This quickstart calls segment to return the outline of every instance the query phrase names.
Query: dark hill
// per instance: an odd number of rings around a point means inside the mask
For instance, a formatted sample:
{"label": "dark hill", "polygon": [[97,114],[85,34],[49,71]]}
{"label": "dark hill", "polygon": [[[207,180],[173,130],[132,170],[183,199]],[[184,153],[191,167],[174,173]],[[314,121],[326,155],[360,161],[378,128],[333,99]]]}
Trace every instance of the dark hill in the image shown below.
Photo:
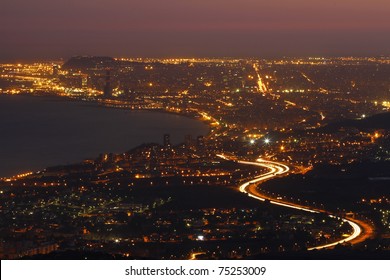
{"label": "dark hill", "polygon": [[325,132],[335,132],[343,128],[355,128],[359,130],[382,129],[390,129],[390,113],[383,113],[381,114],[373,115],[373,116],[363,119],[356,120],[352,120],[348,119],[332,123],[329,124],[319,129],[320,131]]}
{"label": "dark hill", "polygon": [[113,66],[115,62],[114,58],[101,56],[77,56],[70,58],[68,61],[63,64],[62,68],[68,70],[84,70],[94,68],[108,68]]}

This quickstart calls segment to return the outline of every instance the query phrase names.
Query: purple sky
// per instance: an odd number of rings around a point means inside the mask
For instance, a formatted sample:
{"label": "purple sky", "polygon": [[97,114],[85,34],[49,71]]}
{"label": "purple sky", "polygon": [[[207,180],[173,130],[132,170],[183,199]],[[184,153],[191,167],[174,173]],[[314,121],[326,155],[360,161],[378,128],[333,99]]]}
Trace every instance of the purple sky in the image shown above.
{"label": "purple sky", "polygon": [[266,1],[260,0],[0,0],[0,60],[47,58],[67,58],[73,55],[84,54],[136,57],[167,57],[178,56],[191,57],[214,56],[255,56],[259,57],[280,56],[329,55],[390,55],[390,0],[270,0]]}

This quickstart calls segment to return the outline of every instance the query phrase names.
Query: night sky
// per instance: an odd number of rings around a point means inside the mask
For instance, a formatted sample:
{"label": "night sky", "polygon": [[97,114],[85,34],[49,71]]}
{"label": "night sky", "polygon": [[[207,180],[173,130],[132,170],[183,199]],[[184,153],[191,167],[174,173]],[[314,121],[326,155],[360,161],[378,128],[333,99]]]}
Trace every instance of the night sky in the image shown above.
{"label": "night sky", "polygon": [[243,57],[254,56],[261,57],[323,55],[390,55],[390,0],[270,0],[266,1],[262,0],[0,0],[0,60],[68,58],[73,55],[101,55],[135,57],[171,57],[238,56]]}

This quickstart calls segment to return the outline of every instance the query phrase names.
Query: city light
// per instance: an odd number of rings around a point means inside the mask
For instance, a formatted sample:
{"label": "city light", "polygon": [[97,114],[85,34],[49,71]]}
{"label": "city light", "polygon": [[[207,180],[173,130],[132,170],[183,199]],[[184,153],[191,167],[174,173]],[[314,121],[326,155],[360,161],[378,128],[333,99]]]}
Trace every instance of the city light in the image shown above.
{"label": "city light", "polygon": [[[140,117],[131,127],[117,129],[118,121],[98,137],[116,143],[123,141],[129,145],[115,153],[109,150],[76,160],[71,164],[58,163],[38,171],[33,168],[15,169],[13,174],[0,178],[4,231],[9,233],[4,251],[9,258],[31,257],[37,254],[58,253],[56,249],[84,249],[116,255],[124,258],[211,259],[258,257],[287,252],[293,256],[299,251],[328,249],[348,245],[352,253],[367,244],[379,252],[389,249],[374,239],[368,244],[367,239],[388,234],[389,201],[384,190],[370,186],[388,182],[387,164],[389,157],[388,100],[388,57],[319,57],[266,59],[256,58],[123,58],[76,56],[64,61],[0,64],[1,98],[31,99],[51,102],[52,113],[41,111],[48,121],[54,121],[56,104],[77,105],[87,112],[93,106],[99,114],[86,116],[91,126],[112,121],[99,115],[103,106],[109,112],[116,110],[125,118],[132,113],[158,114],[159,118],[150,125]],[[34,131],[27,125],[24,134],[17,117],[29,112],[27,119],[36,120],[31,109],[17,114],[5,114],[1,123],[13,125],[3,128],[5,139],[11,139],[17,130],[23,134],[12,140],[15,144],[32,145],[35,138],[52,139],[42,123],[42,129]],[[178,129],[162,131],[156,140],[151,136],[135,145],[120,133],[135,128],[134,140],[138,141],[138,134],[148,129],[158,134],[159,129],[165,129],[163,113],[169,113]],[[19,152],[1,160],[6,164],[14,162],[19,153],[29,155],[23,147],[18,147]],[[78,134],[77,128],[61,122],[57,127]],[[195,126],[185,124],[190,119],[206,129],[201,134]],[[59,138],[56,147],[66,147]],[[45,153],[39,153],[34,159],[44,158]],[[367,186],[374,191],[367,196]],[[63,148],[65,154],[75,152]],[[364,178],[364,186],[356,178]],[[68,117],[79,116],[73,111]],[[183,132],[183,126],[191,132]]]}

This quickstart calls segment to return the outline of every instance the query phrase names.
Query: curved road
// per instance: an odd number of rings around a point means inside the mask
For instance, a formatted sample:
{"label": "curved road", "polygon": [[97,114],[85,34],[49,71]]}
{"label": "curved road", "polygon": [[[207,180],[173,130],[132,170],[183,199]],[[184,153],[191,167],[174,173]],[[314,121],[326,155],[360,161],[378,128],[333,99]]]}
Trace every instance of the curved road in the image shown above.
{"label": "curved road", "polygon": [[[351,235],[336,242],[308,248],[308,250],[330,248],[342,243],[347,242],[354,244],[361,242],[372,236],[374,230],[370,225],[362,221],[350,218],[344,218],[336,216],[325,211],[306,206],[304,206],[293,203],[275,199],[267,196],[259,192],[257,188],[258,183],[272,178],[279,175],[286,174],[290,169],[287,165],[277,162],[264,160],[259,158],[256,162],[244,161],[238,160],[237,162],[241,164],[253,165],[269,169],[269,171],[239,186],[239,191],[246,193],[251,197],[262,201],[269,200],[273,204],[313,213],[319,213],[321,212],[326,214],[332,218],[338,218],[347,223],[352,227],[353,231]],[[224,155],[216,155],[225,160],[232,160],[232,159]]]}

